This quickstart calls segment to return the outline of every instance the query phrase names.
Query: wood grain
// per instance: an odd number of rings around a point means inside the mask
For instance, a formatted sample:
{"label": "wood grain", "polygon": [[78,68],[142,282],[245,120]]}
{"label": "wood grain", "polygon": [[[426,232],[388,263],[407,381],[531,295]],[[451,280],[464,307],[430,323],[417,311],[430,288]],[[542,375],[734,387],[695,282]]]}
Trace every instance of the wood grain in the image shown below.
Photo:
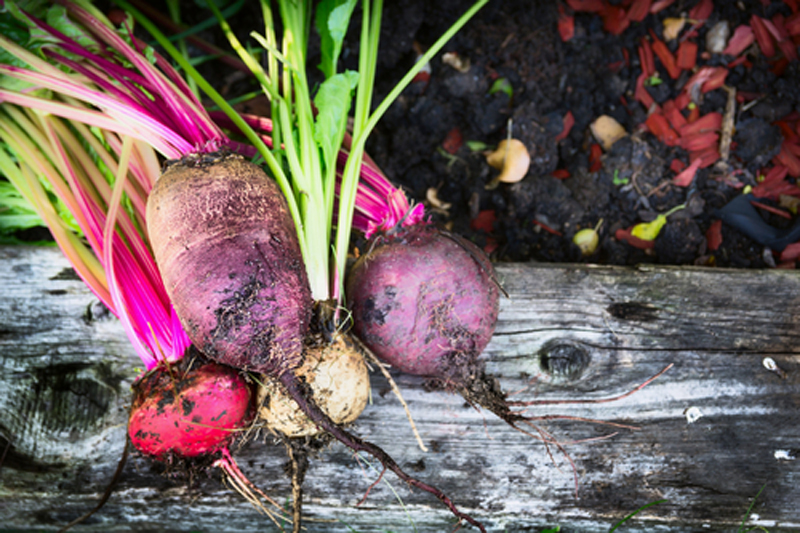
{"label": "wood grain", "polygon": [[[563,531],[602,531],[646,503],[666,499],[636,516],[618,531],[735,531],[760,488],[749,524],[766,526],[770,531],[800,531],[800,350],[797,323],[800,318],[800,277],[795,271],[748,271],[658,267],[620,268],[573,265],[505,264],[496,268],[511,298],[503,300],[497,332],[485,354],[488,367],[515,399],[548,401],[609,398],[630,390],[672,362],[675,366],[648,387],[622,400],[607,403],[536,405],[527,410],[531,416],[565,415],[638,426],[638,431],[567,419],[543,419],[537,423],[561,442],[568,456],[506,426],[489,414],[476,411],[455,396],[425,390],[423,379],[396,376],[430,452],[424,454],[416,445],[402,409],[382,377],[373,375],[373,401],[353,428],[357,434],[382,446],[415,475],[445,490],[459,505],[485,523],[490,531],[536,531],[559,524]],[[56,248],[0,247],[0,457],[0,528],[52,531],[95,506],[113,472],[125,441],[126,410],[138,363],[120,325],[89,293]],[[107,506],[75,531],[272,531],[277,529],[221,481],[218,471],[188,481],[134,455]],[[455,525],[447,512],[427,495],[410,490],[388,474],[361,506],[355,506],[378,474],[336,443],[313,460],[305,483],[309,532],[451,531]],[[247,477],[277,500],[286,501],[290,494],[284,450],[264,434],[233,453]],[[773,359],[785,376],[764,368],[764,357]],[[689,424],[686,411],[703,415]]]}

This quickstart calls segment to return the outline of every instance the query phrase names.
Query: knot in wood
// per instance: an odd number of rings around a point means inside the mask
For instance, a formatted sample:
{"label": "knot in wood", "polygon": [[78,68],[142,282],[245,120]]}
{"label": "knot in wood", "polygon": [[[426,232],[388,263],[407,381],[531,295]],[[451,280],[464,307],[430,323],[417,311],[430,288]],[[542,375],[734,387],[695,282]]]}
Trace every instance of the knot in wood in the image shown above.
{"label": "knot in wood", "polygon": [[578,342],[570,340],[558,339],[547,342],[539,351],[539,360],[542,371],[551,375],[556,378],[560,378],[570,381],[578,380],[590,363],[591,357],[585,346]]}

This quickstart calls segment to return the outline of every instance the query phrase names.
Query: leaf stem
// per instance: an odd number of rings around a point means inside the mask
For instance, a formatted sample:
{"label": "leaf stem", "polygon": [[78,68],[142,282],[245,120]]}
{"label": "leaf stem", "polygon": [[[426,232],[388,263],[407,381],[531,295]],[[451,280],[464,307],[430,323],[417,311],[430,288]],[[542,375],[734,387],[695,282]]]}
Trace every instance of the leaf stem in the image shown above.
{"label": "leaf stem", "polygon": [[[380,29],[380,14],[382,7],[382,0],[374,0],[373,13],[378,14],[370,19],[369,0],[364,0],[363,28],[368,28],[362,32],[360,63],[368,57],[372,66],[369,71],[373,79],[369,82],[362,81],[359,83],[352,143],[350,153],[342,177],[335,245],[336,260],[335,267],[338,274],[345,271],[351,231],[356,192],[358,188],[359,172],[364,155],[366,140],[382,116],[422,69],[443,47],[489,0],[479,0],[456,21],[418,60],[372,113],[368,115],[374,79],[374,66],[376,62]],[[339,298],[343,293],[343,289],[339,287]]]}

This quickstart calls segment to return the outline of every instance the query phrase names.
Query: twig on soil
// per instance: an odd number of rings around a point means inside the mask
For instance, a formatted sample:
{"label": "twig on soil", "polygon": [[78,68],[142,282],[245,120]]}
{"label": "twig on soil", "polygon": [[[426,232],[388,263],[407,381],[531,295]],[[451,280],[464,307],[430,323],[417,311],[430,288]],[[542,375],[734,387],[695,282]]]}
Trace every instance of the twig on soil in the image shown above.
{"label": "twig on soil", "polygon": [[630,181],[630,182],[636,191],[639,195],[640,196],[645,196],[637,181],[637,177],[638,178],[640,173],[639,169],[636,169],[632,174]]}
{"label": "twig on soil", "polygon": [[722,122],[719,148],[720,160],[715,164],[716,168],[724,172],[728,170],[728,160],[730,153],[731,143],[734,129],[736,106],[736,88],[725,85],[722,87],[727,93],[727,99],[725,111]]}

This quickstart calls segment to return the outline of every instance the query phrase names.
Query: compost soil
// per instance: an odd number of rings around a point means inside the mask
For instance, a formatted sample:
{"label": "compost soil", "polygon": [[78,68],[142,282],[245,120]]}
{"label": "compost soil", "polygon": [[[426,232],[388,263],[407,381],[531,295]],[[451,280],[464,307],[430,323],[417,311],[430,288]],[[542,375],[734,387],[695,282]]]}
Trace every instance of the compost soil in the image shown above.
{"label": "compost soil", "polygon": [[[743,54],[748,62],[730,67],[724,84],[756,98],[736,105],[734,140],[729,161],[700,168],[690,186],[673,185],[673,159],[689,164],[689,153],[679,146],[668,146],[644,127],[651,110],[635,99],[636,80],[642,71],[638,51],[641,41],[663,36],[664,20],[685,16],[700,1],[680,1],[631,25],[617,36],[610,33],[597,13],[572,11],[566,3],[550,1],[492,0],[430,63],[430,76],[420,76],[389,110],[368,143],[368,151],[385,173],[414,199],[425,204],[438,222],[478,243],[498,261],[586,262],[623,265],[654,263],[673,265],[713,265],[743,268],[794,267],[794,260],[781,263],[780,250],[769,248],[728,223],[721,226],[722,243],[709,246],[708,235],[720,209],[755,185],[781,149],[781,132],[775,121],[796,111],[800,97],[797,61],[790,61],[780,73],[775,67],[778,58],[766,58],[754,43]],[[382,35],[377,102],[425,50],[471,3],[460,0],[386,2]],[[720,21],[728,21],[731,33],[755,14],[761,17],[792,16],[791,8],[784,2],[716,2],[709,17],[687,37],[698,44],[697,68],[706,65],[727,67],[734,57],[705,51],[706,33]],[[499,172],[487,165],[484,152],[510,136],[524,141],[531,155],[531,166],[523,181],[486,188]],[[592,169],[591,146],[597,143],[589,125],[602,114],[612,116],[629,134],[606,151]],[[649,247],[634,247],[616,234],[683,204],[687,206],[672,215]],[[657,105],[679,96],[692,70],[673,80],[659,61],[655,61],[661,83],[646,87]],[[700,116],[716,111],[724,116],[728,93],[721,88],[697,95]],[[585,257],[571,239],[579,229],[595,227],[603,219],[597,251]],[[759,220],[745,221],[744,226],[766,224],[780,232],[792,226],[794,219],[757,209]],[[559,32],[559,9],[574,20],[574,37],[564,42]],[[344,63],[355,62],[356,43],[343,51]],[[570,111],[575,122],[565,137],[565,118]],[[447,51],[464,63],[444,62]],[[674,55],[678,39],[666,42]],[[761,203],[778,206],[776,199],[761,199]]]}
{"label": "compost soil", "polygon": [[[800,145],[796,133],[800,95],[798,62],[771,38],[776,53],[767,58],[757,39],[735,56],[707,50],[707,36],[718,23],[727,22],[730,37],[739,26],[754,27],[753,16],[771,23],[786,41],[785,26],[800,30],[791,1],[746,1],[676,0],[669,2],[630,0],[491,0],[445,47],[390,108],[367,143],[367,150],[383,171],[415,201],[424,203],[435,222],[477,243],[496,261],[582,262],[621,265],[648,263],[756,268],[795,267],[795,256],[783,248],[800,238],[795,213],[800,190],[795,182],[800,173]],[[472,3],[467,0],[403,0],[385,2],[375,100],[379,103],[420,56]],[[730,89],[737,90],[729,157],[703,164],[689,184],[674,184],[675,174],[697,155],[653,132],[648,121],[689,90],[692,102],[680,110],[683,120],[725,113]],[[509,136],[523,141],[531,156],[530,168],[522,181],[491,186],[499,171],[487,165],[486,154]],[[685,40],[697,45],[696,59],[674,79],[659,56],[653,60],[654,74],[647,79],[645,100],[637,92],[637,79],[643,74],[642,47],[653,48],[658,39],[674,57]],[[226,72],[218,62],[206,62],[200,69],[231,98],[259,89],[249,75]],[[604,114],[620,123],[627,136],[602,151],[589,126]],[[261,16],[257,3],[249,3],[228,21],[246,43]],[[687,89],[693,75],[706,66],[725,69],[724,85],[705,91]],[[634,227],[678,207],[658,234],[645,241],[624,238]],[[356,12],[340,58],[344,67],[357,69],[360,8]],[[599,246],[587,256],[572,242],[576,231],[599,226]],[[771,170],[779,171],[790,156],[796,165],[771,193],[758,194],[759,186]],[[613,9],[620,19],[642,4],[655,11],[615,29],[604,14]],[[665,37],[665,22],[681,18],[687,21],[675,40]],[[184,10],[187,26],[208,17],[207,10]],[[239,105],[242,111],[268,114],[269,107],[254,101]],[[219,32],[207,31],[200,36],[228,50],[228,43]],[[316,65],[320,57],[312,36],[309,65]],[[796,155],[784,155],[786,142],[793,141]],[[709,149],[723,152],[723,134]],[[722,212],[734,199],[738,207],[726,217]],[[604,6],[604,12],[584,10],[593,5]],[[310,78],[322,81],[314,68]],[[754,187],[758,197],[747,194]]]}

